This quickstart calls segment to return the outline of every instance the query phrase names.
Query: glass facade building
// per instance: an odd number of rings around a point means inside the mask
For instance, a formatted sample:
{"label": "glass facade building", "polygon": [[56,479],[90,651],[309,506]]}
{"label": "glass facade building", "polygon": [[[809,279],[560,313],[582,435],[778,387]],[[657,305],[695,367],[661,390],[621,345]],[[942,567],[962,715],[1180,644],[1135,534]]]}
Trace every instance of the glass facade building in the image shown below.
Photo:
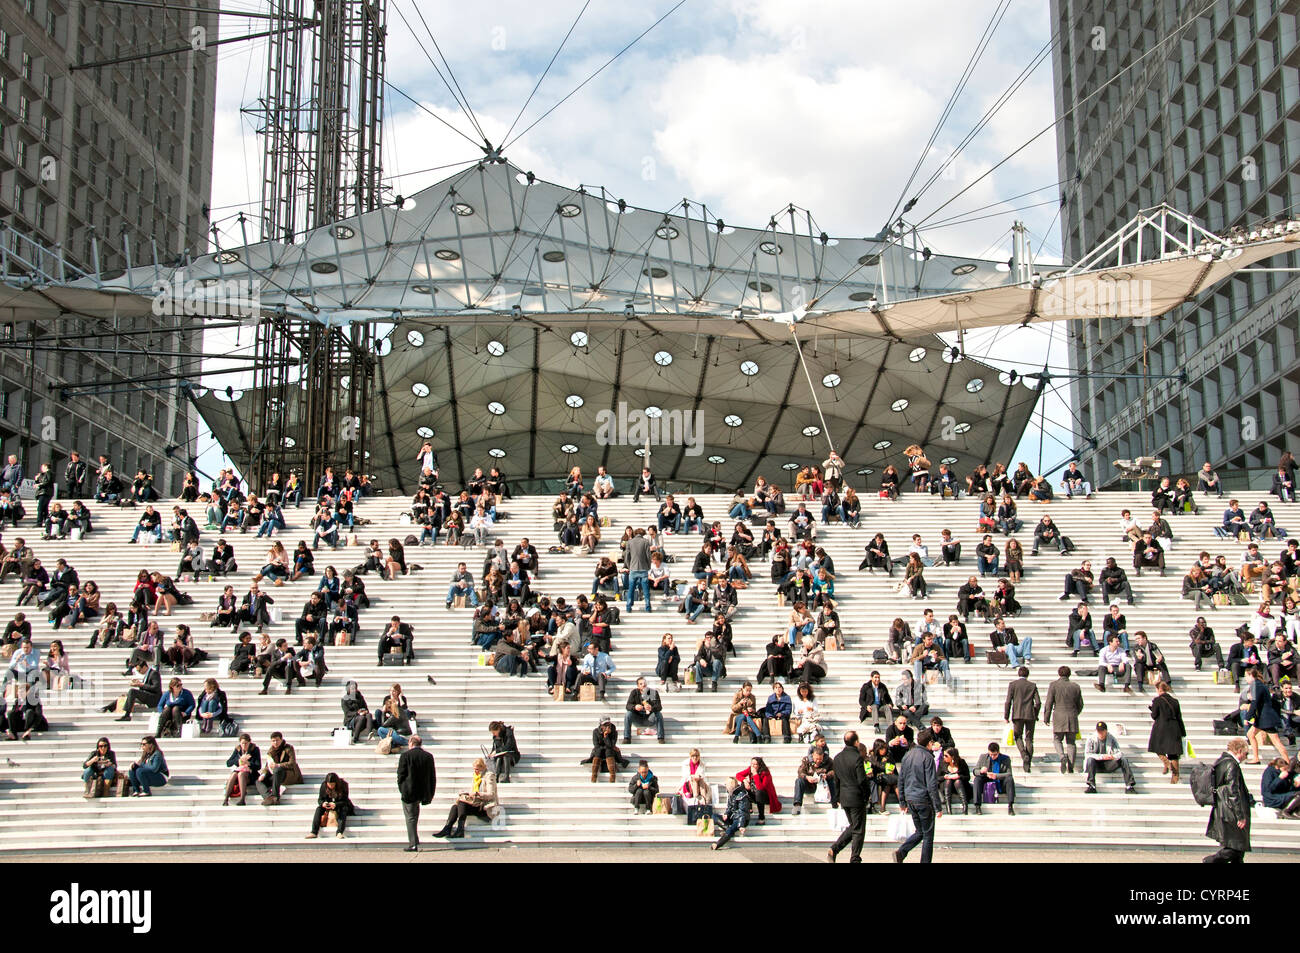
{"label": "glass facade building", "polygon": [[[81,0],[0,0],[0,216],[16,230],[0,232],[9,252],[31,259],[29,237],[79,269],[110,273],[125,266],[175,261],[186,252],[206,251],[215,111],[216,59],[217,17],[193,8],[216,8],[215,0],[191,0],[182,10]],[[60,322],[17,322],[0,326],[0,454],[19,453],[30,476],[44,460],[54,462],[58,476],[69,451],[76,450],[92,462],[103,453],[123,475],[150,469],[163,493],[178,489],[185,467],[164,455],[168,446],[185,458],[195,453],[196,414],[174,382],[148,380],[179,371],[186,354],[199,351],[200,336],[182,329],[179,319],[153,315],[111,323],[69,316]],[[144,378],[141,386],[114,384],[122,378]],[[11,273],[24,269],[14,258],[5,259]],[[116,59],[110,66],[75,68]]]}
{"label": "glass facade building", "polygon": [[[1300,217],[1300,4],[1266,0],[1051,0],[1052,30],[1058,35],[1054,63],[1063,253],[1067,262],[1077,259],[1142,210],[1167,203],[1219,235],[1263,222]],[[1251,485],[1267,489],[1269,472],[1285,448],[1300,454],[1300,276],[1280,269],[1300,267],[1300,254],[1269,259],[1155,321],[1110,319],[1071,323],[1068,334],[1070,370],[1095,375],[1072,383],[1075,435],[1084,468],[1100,486],[1116,480],[1115,460],[1146,456],[1162,457],[1166,474],[1190,473],[1207,460],[1222,471],[1251,470]]]}

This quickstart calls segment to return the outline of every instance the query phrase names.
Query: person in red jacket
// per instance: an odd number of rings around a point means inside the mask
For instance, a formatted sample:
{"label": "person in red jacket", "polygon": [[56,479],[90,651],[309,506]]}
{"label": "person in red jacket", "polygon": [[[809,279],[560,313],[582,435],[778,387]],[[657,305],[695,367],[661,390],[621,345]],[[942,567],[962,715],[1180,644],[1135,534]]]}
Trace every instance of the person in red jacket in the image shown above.
{"label": "person in red jacket", "polygon": [[773,814],[779,813],[782,806],[772,776],[763,759],[756,757],[751,759],[748,767],[735,775],[738,782],[742,782],[747,778],[751,778],[754,795],[754,800],[758,810],[757,824],[761,825],[765,824],[765,810],[770,809]]}

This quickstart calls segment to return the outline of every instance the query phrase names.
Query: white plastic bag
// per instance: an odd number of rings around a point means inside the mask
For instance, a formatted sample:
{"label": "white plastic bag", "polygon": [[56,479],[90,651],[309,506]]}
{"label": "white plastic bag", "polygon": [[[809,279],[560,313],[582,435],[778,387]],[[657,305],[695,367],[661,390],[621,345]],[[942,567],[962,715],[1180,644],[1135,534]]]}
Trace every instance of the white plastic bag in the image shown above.
{"label": "white plastic bag", "polygon": [[888,822],[887,831],[889,839],[901,843],[911,836],[916,830],[914,822],[910,814],[901,813],[891,814]]}
{"label": "white plastic bag", "polygon": [[838,833],[844,830],[848,827],[848,821],[846,813],[842,808],[830,808],[826,813],[828,827],[832,833]]}
{"label": "white plastic bag", "polygon": [[351,743],[351,733],[349,729],[345,728],[336,728],[332,733],[332,746],[337,747],[349,747]]}
{"label": "white plastic bag", "polygon": [[194,720],[181,725],[181,740],[194,740],[200,737],[199,725]]}

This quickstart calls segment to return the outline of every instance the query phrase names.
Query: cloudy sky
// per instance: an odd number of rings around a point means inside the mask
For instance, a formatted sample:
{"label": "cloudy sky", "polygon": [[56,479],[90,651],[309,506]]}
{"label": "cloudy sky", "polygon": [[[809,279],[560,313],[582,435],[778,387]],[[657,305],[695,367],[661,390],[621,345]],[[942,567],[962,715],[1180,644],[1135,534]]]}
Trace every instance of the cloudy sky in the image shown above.
{"label": "cloudy sky", "polygon": [[[905,3],[845,0],[649,0],[631,5],[610,0],[482,1],[388,0],[387,82],[383,133],[385,177],[394,194],[412,194],[476,160],[484,136],[516,164],[560,185],[602,185],[635,206],[664,210],[690,197],[730,223],[759,225],[791,203],[810,209],[819,227],[833,236],[872,236],[912,197],[919,199],[907,216],[935,251],[1007,259],[1013,220],[1026,222],[1033,254],[1042,262],[1060,261],[1055,134],[1048,128],[1053,119],[1051,56],[1045,57],[967,145],[961,144],[1043,51],[1050,35],[1046,5],[1039,0],[915,0]],[[247,111],[262,93],[265,40],[223,48],[219,75],[213,216],[229,227],[240,210],[256,215],[261,173],[256,118]],[[1034,327],[966,341],[973,354],[1065,366],[1062,329]],[[1049,466],[1066,455],[1065,404],[1048,397],[1042,463]],[[925,149],[978,47],[984,49],[930,147]],[[1036,467],[1040,434],[1028,433],[1019,455]],[[200,466],[221,466],[220,453],[208,447]],[[248,22],[229,18],[222,33],[244,31]],[[606,67],[606,63],[662,17],[666,18]],[[536,93],[533,88],[563,41],[563,47]],[[443,81],[453,77],[466,110]]]}

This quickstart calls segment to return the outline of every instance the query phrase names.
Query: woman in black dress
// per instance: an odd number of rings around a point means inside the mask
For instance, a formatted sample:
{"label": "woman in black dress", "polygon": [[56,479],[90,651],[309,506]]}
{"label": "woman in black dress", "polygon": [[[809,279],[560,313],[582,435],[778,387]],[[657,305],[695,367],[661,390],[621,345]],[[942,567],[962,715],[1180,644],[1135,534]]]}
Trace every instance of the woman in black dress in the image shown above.
{"label": "woman in black dress", "polygon": [[1181,714],[1180,704],[1170,693],[1170,685],[1162,680],[1157,686],[1157,694],[1149,708],[1153,721],[1147,750],[1159,756],[1164,767],[1163,773],[1171,775],[1171,784],[1179,784],[1179,760],[1183,754],[1186,731]]}

